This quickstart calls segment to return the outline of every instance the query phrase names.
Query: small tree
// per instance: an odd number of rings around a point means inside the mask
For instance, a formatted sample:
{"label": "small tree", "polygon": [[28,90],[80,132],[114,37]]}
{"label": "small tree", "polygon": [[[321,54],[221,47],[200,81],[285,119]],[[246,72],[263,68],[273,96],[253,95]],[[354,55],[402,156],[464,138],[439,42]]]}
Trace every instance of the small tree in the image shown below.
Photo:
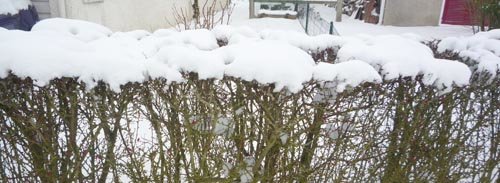
{"label": "small tree", "polygon": [[491,30],[496,28],[500,28],[500,2],[492,0],[490,2],[485,4],[481,6],[481,11],[485,13],[486,14],[486,18],[489,22],[489,29]]}
{"label": "small tree", "polygon": [[500,3],[496,0],[469,0],[468,3],[469,10],[474,28],[474,32],[491,30],[500,27]]}

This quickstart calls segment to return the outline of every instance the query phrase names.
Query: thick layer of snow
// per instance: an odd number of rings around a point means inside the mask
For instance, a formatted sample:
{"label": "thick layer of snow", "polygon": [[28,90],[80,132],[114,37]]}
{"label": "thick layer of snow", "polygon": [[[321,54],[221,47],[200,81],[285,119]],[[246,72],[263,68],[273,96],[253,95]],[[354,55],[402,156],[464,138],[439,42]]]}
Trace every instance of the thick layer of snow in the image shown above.
{"label": "thick layer of snow", "polygon": [[214,34],[208,30],[204,29],[201,29],[197,30],[188,30],[180,32],[176,35],[171,36],[176,37],[180,39],[183,43],[195,45],[198,48],[202,50],[211,50],[219,47],[217,43],[217,40]]}
{"label": "thick layer of snow", "polygon": [[225,67],[224,60],[221,55],[220,55],[215,52],[199,50],[192,46],[186,45],[175,45],[171,46],[168,46],[161,48],[157,55],[157,60],[167,64],[172,67],[182,72],[191,72],[198,73],[199,79],[207,79],[211,78],[222,79],[224,75],[224,71]]}
{"label": "thick layer of snow", "polygon": [[260,36],[264,39],[277,40],[284,41],[290,44],[300,48],[304,50],[311,51],[323,50],[329,48],[334,48],[345,44],[348,38],[343,38],[336,36],[324,34],[324,35],[313,36],[309,36],[303,33],[296,32],[292,31],[262,31]]}
{"label": "thick layer of snow", "polygon": [[285,87],[293,92],[297,92],[302,89],[302,84],[310,80],[311,80],[314,66],[314,62],[310,55],[300,49],[281,42],[271,41],[256,41],[254,42],[245,42],[242,44],[232,45],[225,48],[227,54],[226,57],[226,62],[229,63],[225,71],[225,75],[241,78],[248,81],[256,80],[260,83],[268,84],[275,83],[276,85],[275,91],[279,91]]}
{"label": "thick layer of snow", "polygon": [[146,37],[151,35],[151,33],[145,30],[134,30],[136,31],[122,32],[117,32],[112,34],[111,36],[114,37],[128,38],[132,38],[138,40],[140,40]]}
{"label": "thick layer of snow", "polygon": [[2,31],[0,34],[0,62],[0,77],[6,77],[9,72],[21,77],[30,77],[36,81],[38,85],[46,85],[51,79],[63,77],[76,77],[87,84],[90,88],[96,85],[96,82],[101,80],[109,84],[112,89],[116,91],[120,91],[120,86],[129,82],[138,82],[143,81],[149,77],[162,77],[166,78],[170,81],[183,81],[180,73],[153,60],[146,60],[141,51],[127,45],[121,40],[114,38],[103,38],[87,43],[79,40],[67,35],[53,32],[27,32],[15,31]]}
{"label": "thick layer of snow", "polygon": [[364,62],[356,60],[345,62],[337,64],[320,63],[315,67],[314,74],[314,79],[320,81],[333,81],[337,83],[336,88],[336,92],[341,92],[345,90],[347,86],[355,87],[363,83],[370,82],[377,83],[382,82],[382,78],[375,69],[368,64]]}
{"label": "thick layer of snow", "polygon": [[248,40],[250,41],[252,40],[256,40],[260,39],[260,34],[249,27],[245,26],[238,27],[223,25],[214,28],[212,31],[215,35],[218,40],[228,41],[226,42],[229,44],[233,44]]}
{"label": "thick layer of snow", "polygon": [[237,27],[233,26],[225,26],[218,26],[214,28],[213,32],[219,40],[224,40],[228,42],[228,44],[233,44],[238,43],[242,41],[253,41],[261,39],[267,40],[271,40],[282,41],[302,49],[306,51],[313,51],[324,50],[330,48],[337,48],[356,38],[348,37],[342,37],[331,35],[326,34],[315,36],[309,36],[302,32],[282,30],[265,30],[258,32],[248,27],[244,26]]}
{"label": "thick layer of snow", "polygon": [[33,32],[44,31],[57,32],[63,34],[67,36],[71,36],[78,39],[86,42],[91,41],[110,36],[113,32],[111,30],[101,25],[90,22],[79,20],[74,20],[59,18],[54,18],[50,19],[46,19],[39,22],[33,26],[32,30]]}
{"label": "thick layer of snow", "polygon": [[[177,31],[169,30],[161,30],[151,33],[142,30],[112,33],[106,28],[86,22],[73,20],[57,19],[42,22],[36,31],[29,32],[17,31],[0,31],[0,77],[6,77],[9,72],[21,77],[31,77],[40,85],[44,85],[54,78],[67,77],[77,77],[91,88],[98,81],[105,81],[116,91],[120,91],[120,86],[129,82],[139,82],[152,78],[164,77],[171,82],[183,82],[182,73],[196,73],[200,79],[221,79],[225,76],[240,78],[247,81],[255,81],[261,84],[274,84],[276,92],[285,89],[294,92],[301,91],[304,83],[313,80],[330,83],[337,92],[342,92],[349,86],[354,87],[366,82],[379,82],[383,79],[391,80],[403,76],[413,77],[423,74],[425,83],[448,92],[453,85],[460,86],[468,84],[471,73],[467,65],[454,61],[434,59],[431,49],[409,36],[368,36],[346,37],[323,35],[311,37],[295,31],[255,31],[249,28],[241,27],[221,26],[212,31],[204,30]],[[328,48],[339,49],[337,64],[315,63],[307,52],[321,51]],[[482,47],[484,51],[489,51],[491,57],[497,57],[497,46],[487,38]],[[218,46],[218,39],[228,41],[229,45],[222,47]],[[482,36],[488,38],[498,35],[491,33]],[[76,29],[78,34],[71,34]]]}
{"label": "thick layer of snow", "polygon": [[470,37],[451,37],[444,39],[439,43],[438,48],[439,52],[451,51],[459,53],[460,56],[466,59],[470,59],[477,63],[476,67],[479,72],[486,72],[496,76],[498,71],[500,70],[500,30],[498,29],[487,32],[482,32]]}
{"label": "thick layer of snow", "polygon": [[425,45],[412,39],[394,35],[392,36],[362,37],[357,41],[352,41],[343,46],[338,53],[338,60],[342,62],[353,60],[360,60],[368,63],[377,69],[383,76],[387,80],[397,79],[401,76],[414,78],[419,75],[423,75],[424,83],[435,86],[442,89],[450,90],[453,84],[460,86],[468,84],[471,75],[471,71],[465,64],[454,61],[450,61],[438,60],[434,58],[432,50]]}
{"label": "thick layer of snow", "polygon": [[18,10],[29,9],[27,8],[31,5],[31,1],[29,0],[0,0],[0,15],[9,14],[14,15],[18,13],[20,11]]}

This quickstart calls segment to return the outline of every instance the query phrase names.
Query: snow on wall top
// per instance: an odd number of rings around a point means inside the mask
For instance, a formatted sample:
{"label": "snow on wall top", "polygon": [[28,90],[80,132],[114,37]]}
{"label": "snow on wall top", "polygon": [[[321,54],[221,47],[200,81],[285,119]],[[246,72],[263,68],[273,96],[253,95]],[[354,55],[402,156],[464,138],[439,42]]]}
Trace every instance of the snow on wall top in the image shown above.
{"label": "snow on wall top", "polygon": [[31,5],[31,1],[29,0],[0,0],[0,15],[7,14],[15,15],[16,14],[20,11],[18,10],[28,9],[29,5]]}
{"label": "snow on wall top", "polygon": [[[217,27],[213,30],[194,30],[179,32],[172,30],[159,30],[152,33],[141,30],[126,32],[112,32],[105,27],[84,21],[61,19],[48,19],[37,24],[32,32],[0,30],[0,78],[4,78],[10,73],[23,77],[30,77],[40,85],[47,84],[51,79],[63,77],[76,77],[91,87],[96,85],[97,81],[103,81],[109,84],[112,89],[119,92],[120,86],[129,82],[139,82],[154,78],[164,78],[171,82],[184,82],[183,73],[188,72],[198,73],[199,79],[222,79],[225,75],[263,84],[275,84],[276,91],[286,89],[292,92],[300,92],[304,83],[313,80],[322,82],[329,81],[336,83],[336,91],[341,92],[348,86],[354,87],[366,82],[381,82],[383,78],[388,80],[403,76],[413,77],[423,75],[426,84],[435,86],[445,92],[450,90],[452,85],[462,86],[468,84],[471,70],[465,65],[455,61],[434,59],[431,49],[413,39],[402,36],[356,37],[343,37],[324,35],[311,37],[301,33],[282,31],[255,32],[251,28],[223,26]],[[337,64],[315,63],[309,53],[328,48],[339,49]],[[218,47],[218,40],[227,42],[228,46]]]}

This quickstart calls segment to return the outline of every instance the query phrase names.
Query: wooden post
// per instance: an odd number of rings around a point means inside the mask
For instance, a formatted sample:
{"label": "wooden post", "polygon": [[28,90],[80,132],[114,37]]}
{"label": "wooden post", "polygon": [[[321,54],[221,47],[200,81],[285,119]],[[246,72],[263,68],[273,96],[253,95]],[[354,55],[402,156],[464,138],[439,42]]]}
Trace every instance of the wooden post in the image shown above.
{"label": "wooden post", "polygon": [[336,7],[336,22],[341,22],[342,20],[342,16],[343,4],[343,0],[337,0]]}
{"label": "wooden post", "polygon": [[255,7],[254,0],[249,0],[249,17],[250,19],[255,18]]}
{"label": "wooden post", "polygon": [[330,26],[329,33],[331,35],[333,35],[333,22],[334,21],[330,22]]}

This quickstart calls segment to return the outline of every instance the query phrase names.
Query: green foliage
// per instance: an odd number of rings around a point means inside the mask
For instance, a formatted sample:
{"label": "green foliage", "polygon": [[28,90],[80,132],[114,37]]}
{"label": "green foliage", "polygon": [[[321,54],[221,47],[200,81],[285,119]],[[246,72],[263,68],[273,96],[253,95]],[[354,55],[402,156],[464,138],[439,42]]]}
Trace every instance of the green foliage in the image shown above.
{"label": "green foliage", "polygon": [[488,20],[490,24],[490,30],[493,29],[500,28],[500,2],[491,1],[491,2],[483,4],[481,7],[481,11],[485,13],[488,18]]}

